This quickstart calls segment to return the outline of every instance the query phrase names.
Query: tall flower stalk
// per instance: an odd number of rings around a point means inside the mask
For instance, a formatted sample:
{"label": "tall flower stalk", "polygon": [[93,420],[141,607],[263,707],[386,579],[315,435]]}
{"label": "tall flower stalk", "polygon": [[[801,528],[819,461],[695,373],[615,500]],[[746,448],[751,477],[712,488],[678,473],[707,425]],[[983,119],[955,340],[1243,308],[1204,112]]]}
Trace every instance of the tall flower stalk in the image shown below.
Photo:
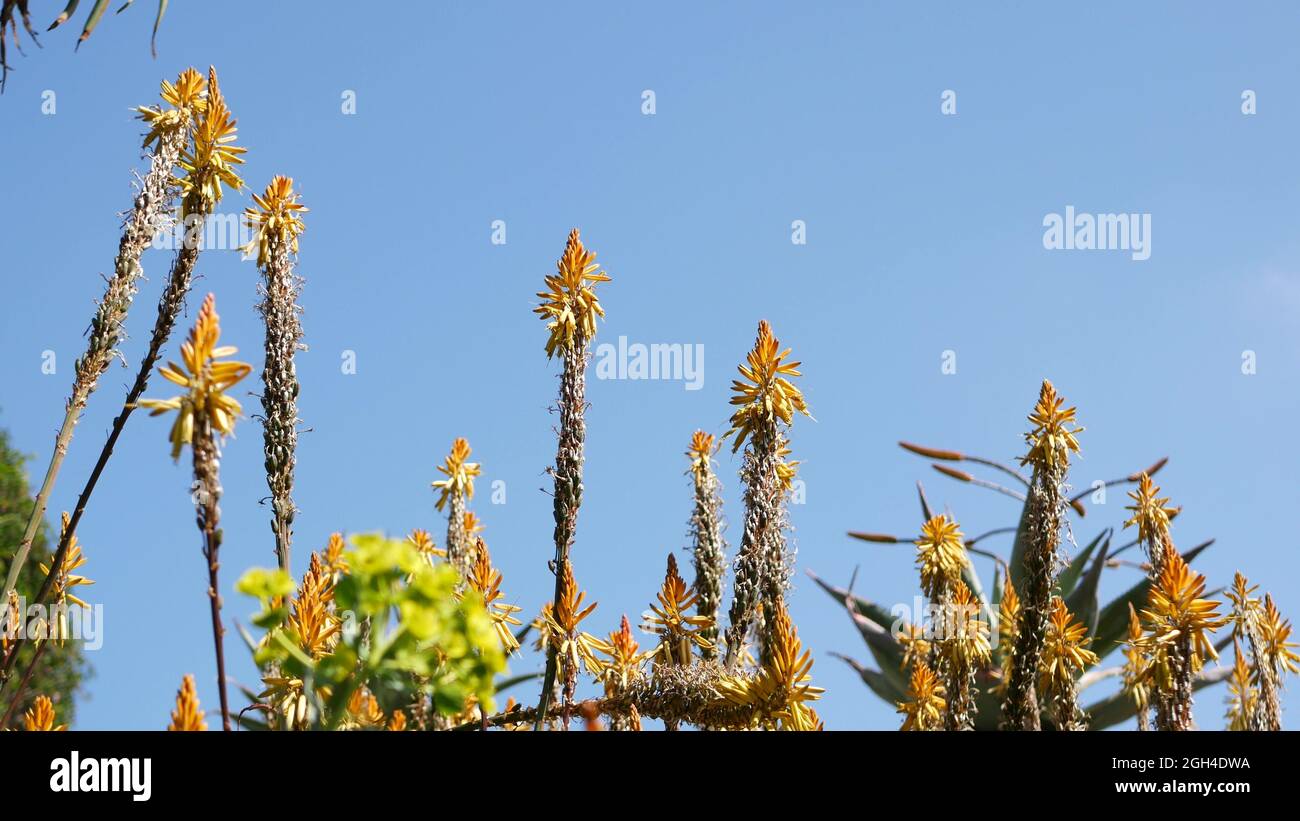
{"label": "tall flower stalk", "polygon": [[[546,290],[536,295],[543,301],[533,310],[547,323],[548,335],[546,350],[548,359],[560,354],[563,364],[558,402],[560,421],[555,465],[549,470],[554,480],[553,505],[555,554],[551,568],[555,576],[555,601],[557,609],[565,593],[566,578],[572,583],[569,555],[574,539],[583,489],[582,480],[585,440],[585,383],[590,344],[596,334],[596,319],[605,315],[594,289],[595,285],[610,279],[596,261],[596,254],[584,247],[577,228],[570,232],[563,254],[557,262],[557,272],[545,278]],[[549,647],[535,727],[540,729],[547,719],[557,674],[557,647],[553,642]]]}
{"label": "tall flower stalk", "polygon": [[1021,597],[1021,612],[1003,706],[1003,720],[1008,729],[1035,730],[1040,729],[1039,708],[1034,686],[1039,672],[1051,605],[1051,599],[1061,561],[1059,551],[1066,501],[1064,489],[1071,453],[1080,451],[1076,435],[1083,429],[1074,427],[1076,408],[1067,408],[1050,381],[1044,379],[1036,406],[1029,418],[1032,428],[1025,436],[1029,450],[1020,463],[1033,466],[1021,536],[1025,540],[1024,561],[1024,590]]}
{"label": "tall flower stalk", "polygon": [[[51,570],[37,593],[34,604],[44,604],[68,550],[68,546],[127,421],[147,387],[150,376],[157,364],[190,290],[207,216],[222,198],[226,185],[237,190],[244,184],[233,169],[243,162],[242,155],[247,149],[233,145],[236,135],[236,123],[220,91],[215,70],[210,67],[206,87],[206,97],[193,105],[193,125],[190,144],[182,149],[177,165],[185,174],[175,182],[182,197],[180,215],[184,231],[183,241],[174,258],[167,282],[158,303],[157,314],[148,347],[120,412],[113,422],[108,436],[79,496],[68,525],[51,559]],[[184,122],[178,109],[173,111],[152,110],[143,117],[156,129],[168,122]],[[14,643],[0,670],[0,678],[7,676],[16,658],[20,641]]]}
{"label": "tall flower stalk", "polygon": [[203,110],[206,82],[199,73],[190,67],[181,73],[174,84],[163,80],[161,96],[165,105],[155,108],[140,106],[136,112],[151,127],[144,140],[144,148],[149,151],[149,171],[140,179],[133,205],[125,221],[112,273],[90,324],[89,338],[85,354],[74,364],[74,381],[51,458],[21,540],[17,546],[0,600],[6,602],[28,557],[77,424],[103,373],[119,355],[119,346],[125,336],[124,324],[144,273],[140,258],[157,231],[165,225],[177,191],[173,175],[193,126],[194,118]]}
{"label": "tall flower stalk", "polygon": [[272,527],[278,564],[282,570],[289,572],[293,525],[297,509],[292,497],[296,459],[299,384],[295,364],[296,352],[303,349],[299,299],[303,280],[295,271],[298,237],[305,229],[300,214],[306,211],[293,187],[293,179],[276,175],[261,195],[254,195],[255,206],[244,210],[246,222],[256,233],[246,252],[256,249],[258,266],[263,278],[259,288],[262,299],[258,306],[265,324],[265,361],[262,377],[264,387],[262,397],[265,466],[273,510]]}
{"label": "tall flower stalk", "polygon": [[710,644],[700,650],[702,657],[709,661],[717,657],[718,617],[722,595],[727,546],[723,534],[721,486],[713,467],[713,455],[717,448],[712,435],[699,430],[694,433],[686,455],[690,460],[694,491],[694,506],[690,522],[695,577],[694,588],[698,596],[697,610],[700,616],[709,619],[711,623],[700,631],[700,636]]}
{"label": "tall flower stalk", "polygon": [[480,464],[467,461],[472,451],[466,439],[456,438],[443,464],[436,469],[446,477],[431,484],[440,494],[435,506],[440,511],[447,509],[448,515],[447,545],[446,550],[448,562],[460,573],[462,579],[468,578],[475,563],[474,548],[475,536],[467,525],[474,520],[466,508],[466,501],[473,498],[475,477],[481,474]]}
{"label": "tall flower stalk", "polygon": [[731,404],[736,406],[727,435],[734,436],[733,453],[745,447],[741,476],[744,487],[745,518],[742,539],[735,566],[733,599],[729,611],[730,622],[725,635],[727,668],[734,670],[739,665],[749,632],[761,615],[760,660],[766,664],[780,637],[775,632],[774,614],[784,611],[784,597],[792,568],[785,541],[787,522],[782,464],[786,441],[782,432],[792,424],[796,412],[812,417],[802,393],[789,379],[800,376],[799,362],[786,361],[791,349],[782,349],[766,320],[759,322],[756,342],[739,369],[742,379],[733,381]]}
{"label": "tall flower stalk", "polygon": [[1165,731],[1184,731],[1193,729],[1192,703],[1193,681],[1206,659],[1217,659],[1218,655],[1207,635],[1230,621],[1217,613],[1220,602],[1200,597],[1205,593],[1205,577],[1191,569],[1171,545],[1166,552],[1160,576],[1150,590],[1147,607],[1141,614],[1147,632],[1137,643],[1152,663],[1149,672],[1157,694],[1156,728]]}
{"label": "tall flower stalk", "polygon": [[184,445],[191,445],[196,522],[203,539],[203,552],[208,565],[210,605],[223,727],[227,732],[231,729],[225,673],[220,590],[218,581],[219,555],[222,539],[219,502],[221,495],[219,438],[232,433],[235,421],[242,413],[241,405],[226,392],[251,372],[251,364],[218,360],[236,353],[236,348],[228,346],[218,347],[220,327],[213,294],[208,294],[188,339],[182,346],[183,368],[172,363],[158,371],[164,378],[186,389],[186,393],[166,400],[140,399],[137,406],[150,409],[153,416],[170,411],[177,412],[170,434],[173,460],[178,458]]}

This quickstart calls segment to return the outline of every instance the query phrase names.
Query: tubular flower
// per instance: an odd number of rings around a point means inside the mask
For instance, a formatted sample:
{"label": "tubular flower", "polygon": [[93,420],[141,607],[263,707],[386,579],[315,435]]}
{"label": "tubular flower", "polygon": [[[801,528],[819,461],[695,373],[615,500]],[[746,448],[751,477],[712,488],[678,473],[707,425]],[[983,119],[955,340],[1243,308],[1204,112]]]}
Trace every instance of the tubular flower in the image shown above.
{"label": "tubular flower", "polygon": [[718,447],[714,441],[714,436],[702,430],[698,430],[693,433],[691,441],[686,454],[691,463],[690,471],[698,483],[704,480],[712,474],[711,465],[713,456],[716,452]]}
{"label": "tubular flower", "polygon": [[393,713],[388,722],[386,729],[389,731],[405,731],[407,724],[406,714],[400,709]]}
{"label": "tubular flower", "polygon": [[346,544],[341,534],[336,532],[330,535],[326,548],[323,554],[323,560],[330,573],[336,580],[339,575],[347,574],[350,568],[344,554]]}
{"label": "tubular flower", "polygon": [[903,650],[900,662],[900,670],[905,671],[909,668],[928,659],[931,648],[931,642],[925,638],[925,628],[920,624],[903,623],[896,638]]}
{"label": "tubular flower", "polygon": [[1229,695],[1227,701],[1228,707],[1225,717],[1230,731],[1247,731],[1251,729],[1251,718],[1255,714],[1259,695],[1252,684],[1252,674],[1239,640],[1234,637],[1234,664],[1228,680]]}
{"label": "tubular flower", "polygon": [[437,466],[437,470],[448,478],[434,481],[431,486],[442,491],[436,504],[436,509],[442,511],[452,495],[459,494],[468,499],[473,499],[474,487],[473,478],[481,474],[480,464],[466,461],[472,452],[466,438],[457,438],[453,443],[452,450],[442,465]]}
{"label": "tubular flower", "polygon": [[575,227],[569,234],[563,254],[557,263],[557,273],[545,278],[546,291],[536,293],[542,301],[534,310],[546,324],[550,333],[546,346],[547,358],[552,358],[556,352],[567,354],[575,350],[575,342],[585,343],[596,335],[596,317],[605,315],[594,289],[595,283],[608,282],[610,278],[595,261],[596,254],[586,249],[580,239],[579,230]]}
{"label": "tubular flower", "polygon": [[171,724],[167,727],[168,731],[206,731],[207,727],[200,705],[193,675],[186,674],[183,678],[181,687],[177,692],[175,708],[171,714]]}
{"label": "tubular flower", "polygon": [[347,712],[352,726],[358,728],[364,728],[383,727],[385,717],[376,697],[366,687],[362,687],[353,692],[347,705]]}
{"label": "tubular flower", "polygon": [[1262,603],[1258,597],[1253,595],[1258,589],[1258,585],[1251,586],[1246,578],[1239,572],[1235,572],[1233,586],[1224,593],[1233,606],[1232,620],[1234,637],[1249,636],[1253,630],[1257,629],[1264,614]]}
{"label": "tubular flower", "polygon": [[669,553],[665,579],[657,596],[658,604],[651,604],[651,609],[642,616],[645,620],[644,630],[657,633],[660,643],[653,653],[657,663],[672,665],[689,665],[692,657],[692,646],[710,650],[713,645],[699,633],[713,625],[713,619],[699,615],[689,615],[687,611],[694,607],[699,597],[693,587],[689,587],[679,574],[675,556]]}
{"label": "tubular flower", "polygon": [[788,446],[788,440],[781,436],[777,452],[776,471],[777,479],[783,491],[790,494],[794,489],[794,482],[797,476],[798,469],[801,462],[797,460],[786,460],[792,451]]}
{"label": "tubular flower", "polygon": [[287,622],[287,630],[296,640],[301,649],[313,659],[319,659],[330,653],[337,643],[343,625],[333,607],[334,591],[333,575],[319,553],[313,553],[306,573],[293,600]]}
{"label": "tubular flower", "polygon": [[278,676],[265,676],[262,680],[266,688],[257,695],[258,699],[265,699],[271,711],[268,715],[268,725],[273,729],[300,731],[309,729],[311,722],[311,708],[301,679]]}
{"label": "tubular flower", "polygon": [[479,535],[485,528],[480,519],[471,511],[466,510],[464,514],[463,519],[463,527],[467,537],[473,539],[477,539]]}
{"label": "tubular flower", "polygon": [[[1218,656],[1207,634],[1228,623],[1229,619],[1220,617],[1217,612],[1220,602],[1199,598],[1205,592],[1205,577],[1191,569],[1177,551],[1169,550],[1163,570],[1149,592],[1148,607],[1141,613],[1150,633],[1143,640],[1143,646],[1152,651],[1177,641],[1186,641],[1192,671],[1198,671],[1206,658],[1217,660]],[[1157,680],[1166,681],[1168,670],[1156,670]]]}
{"label": "tubular flower", "polygon": [[726,435],[738,434],[733,444],[733,452],[738,451],[746,439],[762,426],[774,426],[778,419],[788,425],[792,424],[796,411],[812,418],[802,392],[786,377],[802,376],[798,368],[801,362],[785,362],[792,349],[782,350],[767,321],[763,320],[759,324],[757,337],[753,348],[747,355],[747,362],[737,367],[743,379],[733,381],[731,404],[739,407],[731,417],[731,428]]}
{"label": "tubular flower", "polygon": [[922,661],[913,666],[908,692],[908,701],[897,703],[897,712],[905,716],[901,731],[926,731],[942,729],[943,723],[943,716],[946,704],[944,686],[937,675]]}
{"label": "tubular flower", "polygon": [[772,617],[774,642],[767,659],[755,676],[724,676],[717,686],[726,701],[752,710],[755,724],[762,728],[802,731],[822,729],[821,720],[807,703],[820,699],[825,689],[811,685],[810,673],[813,665],[810,651],[804,650],[784,606],[779,606]]}
{"label": "tubular flower", "polygon": [[210,67],[207,88],[207,99],[197,123],[193,136],[192,146],[184,151],[179,165],[187,174],[179,181],[185,198],[182,207],[182,220],[190,215],[191,199],[204,203],[204,211],[208,211],[223,198],[223,183],[238,191],[243,187],[243,180],[234,172],[234,166],[244,163],[241,155],[247,150],[232,144],[236,138],[236,121],[232,116],[220,91],[215,70]]}
{"label": "tubular flower", "polygon": [[238,350],[232,346],[217,347],[221,330],[213,294],[208,294],[200,310],[195,324],[181,350],[184,368],[172,362],[158,371],[164,378],[188,390],[187,394],[166,400],[144,399],[138,401],[135,406],[151,409],[150,416],[156,416],[172,409],[179,412],[171,430],[172,458],[178,460],[183,446],[192,442],[196,416],[206,417],[215,431],[223,435],[232,434],[235,421],[242,413],[242,405],[225,392],[251,372],[251,365],[241,362],[216,360],[235,354]]}
{"label": "tubular flower", "polygon": [[1019,598],[1009,574],[1004,582],[999,608],[998,630],[999,634],[998,651],[1002,664],[1001,677],[998,683],[998,692],[1002,693],[1005,689],[1010,675],[1015,645],[1017,639],[1021,608]]}
{"label": "tubular flower", "polygon": [[300,195],[293,190],[293,178],[277,175],[272,179],[262,195],[254,194],[253,198],[256,208],[250,207],[244,210],[246,225],[256,233],[253,240],[241,250],[249,255],[255,247],[258,253],[258,267],[266,267],[277,249],[297,254],[298,250],[298,237],[306,228],[299,214],[309,211],[298,200]]}
{"label": "tubular flower", "polygon": [[[88,609],[90,605],[70,591],[79,586],[93,585],[94,581],[73,572],[87,563],[76,534],[68,536],[69,514],[65,511],[62,515],[62,525],[61,534],[67,537],[68,545],[64,560],[54,582],[54,603],[58,611],[51,638],[57,640],[61,647],[69,631],[67,620],[67,606],[72,605]],[[40,562],[39,569],[48,576],[51,569],[45,564]]]}
{"label": "tubular flower", "polygon": [[1047,469],[1056,469],[1068,466],[1070,452],[1079,452],[1080,448],[1076,436],[1083,428],[1070,428],[1075,422],[1076,408],[1063,408],[1064,399],[1059,396],[1050,380],[1043,380],[1038,401],[1028,420],[1033,427],[1025,436],[1029,449],[1026,455],[1020,458],[1021,465],[1031,464]]}
{"label": "tubular flower", "polygon": [[1040,663],[1039,689],[1043,694],[1054,695],[1073,691],[1075,676],[1086,668],[1099,662],[1098,656],[1087,648],[1092,642],[1084,625],[1075,621],[1062,598],[1054,596]]}
{"label": "tubular flower", "polygon": [[938,599],[945,589],[949,589],[961,579],[962,570],[971,564],[965,550],[963,536],[956,522],[941,514],[923,524],[921,538],[916,540],[917,552],[916,562],[919,566],[923,591],[932,599]]}
{"label": "tubular flower", "polygon": [[510,628],[523,623],[513,616],[523,608],[499,601],[503,595],[499,590],[503,580],[502,572],[492,566],[488,549],[481,537],[477,542],[475,562],[467,579],[468,586],[480,594],[490,617],[497,636],[506,655],[513,653],[520,646]]}
{"label": "tubular flower", "polygon": [[1276,669],[1294,674],[1300,672],[1300,657],[1294,650],[1297,644],[1288,640],[1293,632],[1292,623],[1288,620],[1284,620],[1275,605],[1272,597],[1269,593],[1265,598],[1263,616],[1260,622],[1260,630],[1262,642],[1261,650],[1264,659]]}
{"label": "tubular flower", "polygon": [[980,617],[981,609],[980,603],[963,581],[957,581],[950,603],[944,610],[946,622],[941,648],[950,664],[973,668],[987,664],[991,657],[991,648],[989,639],[990,625]]}
{"label": "tubular flower", "polygon": [[206,79],[191,66],[182,71],[174,84],[165,80],[161,84],[161,97],[170,108],[142,106],[136,107],[137,116],[150,127],[142,145],[147,148],[156,142],[160,142],[165,133],[189,127],[194,120],[202,114],[206,106],[205,94],[207,87]]}
{"label": "tubular flower", "polygon": [[558,601],[543,611],[547,641],[554,643],[558,659],[562,659],[566,668],[575,672],[580,666],[598,676],[603,666],[594,652],[604,649],[604,643],[589,633],[579,631],[579,624],[596,609],[596,602],[582,609],[586,593],[578,591],[572,572],[571,565],[566,564],[562,580],[562,594]]}
{"label": "tubular flower", "polygon": [[598,678],[604,685],[607,698],[626,689],[630,684],[642,676],[642,666],[655,652],[641,652],[632,632],[628,618],[624,614],[619,630],[610,633],[608,639],[599,650],[610,659],[604,662]]}
{"label": "tubular flower", "polygon": [[446,551],[436,547],[431,535],[428,531],[421,529],[414,529],[407,539],[430,565],[434,564],[435,558],[446,558]]}
{"label": "tubular flower", "polygon": [[1132,695],[1139,717],[1140,727],[1145,730],[1145,713],[1150,703],[1150,688],[1147,680],[1148,676],[1149,663],[1141,644],[1143,633],[1142,626],[1136,611],[1130,602],[1129,607],[1129,621],[1127,641],[1124,651],[1126,661],[1123,670],[1124,688]]}
{"label": "tubular flower", "polygon": [[36,698],[33,704],[24,714],[24,730],[29,731],[66,731],[66,725],[55,725],[56,718],[53,703],[49,697],[42,695]]}
{"label": "tubular flower", "polygon": [[1137,524],[1139,540],[1148,546],[1160,546],[1167,542],[1170,520],[1177,513],[1177,508],[1167,507],[1170,498],[1157,496],[1160,490],[1145,472],[1140,475],[1138,489],[1127,493],[1134,503],[1124,509],[1134,512],[1132,517],[1124,522],[1124,528]]}

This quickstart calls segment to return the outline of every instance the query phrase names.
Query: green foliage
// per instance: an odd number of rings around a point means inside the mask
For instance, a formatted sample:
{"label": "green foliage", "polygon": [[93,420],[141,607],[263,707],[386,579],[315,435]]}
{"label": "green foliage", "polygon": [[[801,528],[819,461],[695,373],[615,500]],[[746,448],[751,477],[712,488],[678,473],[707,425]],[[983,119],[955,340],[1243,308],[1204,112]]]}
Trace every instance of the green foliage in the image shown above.
{"label": "green foliage", "polygon": [[[57,723],[72,723],[75,711],[74,695],[90,672],[79,642],[69,640],[61,647],[56,643],[46,648],[25,692],[23,702],[14,712],[13,726],[21,727],[23,713],[40,694],[50,697],[56,707]],[[0,580],[7,574],[14,548],[20,543],[34,503],[24,470],[25,457],[10,447],[8,433],[0,428]],[[42,562],[49,563],[51,555],[48,526],[42,523],[33,544],[30,558],[19,575],[16,591],[30,604],[44,577],[38,566]],[[21,672],[26,669],[35,651],[34,643],[26,642],[13,669]]]}
{"label": "green foliage", "polygon": [[284,600],[293,582],[281,571],[253,569],[241,578],[236,588],[259,599],[263,608],[254,621],[269,631],[255,651],[256,662],[266,671],[279,670],[281,675],[301,680],[313,703],[312,726],[333,729],[346,721],[348,700],[362,687],[379,696],[385,711],[401,708],[427,697],[436,711],[443,716],[458,715],[474,700],[488,712],[495,711],[493,678],[505,670],[505,658],[482,600],[475,592],[457,593],[459,575],[447,564],[432,565],[407,541],[367,533],[350,538],[352,547],[345,555],[349,570],[339,576],[333,589],[334,605],[343,623],[342,637],[330,652],[314,660],[300,648],[285,623],[288,613]]}

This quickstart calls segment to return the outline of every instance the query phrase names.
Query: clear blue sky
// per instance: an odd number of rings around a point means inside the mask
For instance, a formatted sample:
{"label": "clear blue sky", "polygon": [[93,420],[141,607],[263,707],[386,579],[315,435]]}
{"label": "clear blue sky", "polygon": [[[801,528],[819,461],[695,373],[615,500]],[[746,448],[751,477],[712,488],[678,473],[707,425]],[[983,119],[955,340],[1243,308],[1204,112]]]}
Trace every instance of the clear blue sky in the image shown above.
{"label": "clear blue sky", "polygon": [[[336,3],[173,3],[151,60],[149,3],[108,18],[74,56],[75,24],[26,51],[0,104],[4,196],[0,200],[5,295],[0,326],[0,422],[43,471],[103,273],[110,270],[141,132],[129,111],[185,66],[216,64],[248,152],[244,176],[259,191],[274,173],[294,176],[310,209],[301,257],[308,352],[303,354],[296,566],[333,531],[444,529],[429,485],[454,436],[468,436],[485,471],[475,503],[509,597],[533,614],[550,595],[551,509],[544,469],[552,461],[556,364],[547,363],[533,297],[575,225],[609,270],[600,339],[704,345],[705,386],[688,392],[680,382],[591,381],[586,494],[574,556],[578,580],[601,603],[590,624],[602,634],[644,611],[662,577],[666,553],[684,548],[691,496],[682,453],[693,429],[726,430],[728,384],[762,317],[805,364],[802,382],[817,422],[799,419],[792,434],[808,501],[792,510],[799,556],[792,611],[827,693],[820,709],[830,728],[895,728],[897,718],[831,652],[869,657],[850,622],[801,572],[844,583],[858,566],[858,591],[887,604],[911,599],[917,589],[908,548],[875,548],[845,538],[849,528],[915,532],[917,479],[973,533],[1015,522],[1015,502],[944,480],[893,444],[903,438],[1010,460],[1042,377],[1052,378],[1087,426],[1072,484],[1118,476],[1170,455],[1160,483],[1185,510],[1173,532],[1180,545],[1220,540],[1197,564],[1218,587],[1239,567],[1272,590],[1285,614],[1300,614],[1295,544],[1297,368],[1300,56],[1293,46],[1300,12],[1288,4],[1094,3],[1085,10],[1034,4],[662,3],[631,12],[602,4]],[[204,706],[217,707],[202,558],[188,495],[189,469],[167,458],[167,421],[133,417],[79,531],[108,631],[75,726],[162,728],[182,674],[196,673]],[[274,564],[258,423],[245,419],[223,456],[226,620],[246,619],[251,606],[230,588],[245,567]],[[1139,263],[1122,252],[1044,250],[1042,219],[1065,209],[1151,214],[1152,257]],[[231,252],[207,252],[185,327],[205,290],[215,291],[227,341],[261,368],[255,268]],[[51,511],[71,507],[134,371],[112,368],[79,426]],[[149,277],[129,321],[128,362],[138,363],[171,254],[155,250],[144,260]],[[739,543],[739,460],[722,455],[730,542]],[[1122,493],[1078,527],[1081,538],[1122,520]],[[252,684],[255,670],[233,629],[226,645],[235,678]],[[1222,687],[1197,699],[1200,724],[1221,727]],[[1108,570],[1104,593],[1126,589],[1136,570]],[[506,505],[489,504],[490,481],[506,482]],[[944,89],[957,92],[957,116],[939,113]],[[807,222],[807,245],[790,243],[792,220]],[[41,115],[42,90],[57,93],[57,115]],[[507,245],[491,244],[491,222],[506,220]],[[1256,91],[1258,114],[1241,114],[1242,90]],[[58,353],[58,374],[41,374],[43,350]],[[356,351],[358,373],[341,374],[342,351]],[[343,91],[356,91],[357,114],[340,113]],[[956,352],[957,374],[940,374],[943,351]],[[656,92],[657,114],[641,114],[643,90]],[[1256,352],[1257,374],[1242,375],[1242,351]],[[1286,701],[1293,725],[1300,708],[1293,685]],[[529,655],[511,664],[517,673],[540,666]],[[41,23],[59,9],[34,3]],[[157,377],[148,395],[171,395]]]}

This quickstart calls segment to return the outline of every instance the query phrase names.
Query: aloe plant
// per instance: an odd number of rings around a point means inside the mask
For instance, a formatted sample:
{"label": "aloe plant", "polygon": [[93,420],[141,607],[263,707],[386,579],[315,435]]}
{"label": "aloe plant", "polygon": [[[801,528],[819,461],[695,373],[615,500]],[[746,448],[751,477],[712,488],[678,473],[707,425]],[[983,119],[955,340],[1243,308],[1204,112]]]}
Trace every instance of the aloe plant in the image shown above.
{"label": "aloe plant", "polygon": [[[1102,663],[1077,677],[1076,689],[1090,729],[1110,728],[1133,718],[1137,709],[1131,694],[1123,688],[1111,695],[1088,700],[1086,690],[1101,681],[1122,676],[1122,662],[1106,661],[1125,644],[1130,604],[1139,611],[1146,605],[1151,581],[1144,576],[1115,598],[1102,604],[1099,587],[1104,573],[1137,565],[1120,557],[1139,543],[1135,540],[1113,547],[1114,527],[1103,527],[1079,547],[1057,577],[1054,595],[1059,595],[1088,631],[1092,648]],[[834,654],[855,670],[873,694],[892,706],[908,700],[908,681],[904,663],[905,644],[899,641],[889,607],[855,593],[851,585],[841,588],[808,571],[809,575],[846,613],[866,643],[870,664],[843,654]],[[1022,506],[1019,525],[994,528],[966,540],[966,549],[975,561],[963,571],[963,579],[989,618],[995,620],[1007,574],[1015,591],[1024,590],[1025,512]],[[1001,697],[996,690],[1003,677],[1003,648],[994,645],[991,660],[975,673],[977,692],[975,730],[999,730]],[[901,446],[913,453],[940,462],[967,462],[1000,471],[1024,487],[1025,477],[1007,465],[953,451],[938,450],[900,442]],[[1027,506],[1023,493],[936,462],[931,466],[949,478],[994,490]],[[875,545],[912,545],[912,539],[882,533],[851,531],[848,536]],[[1197,675],[1192,686],[1198,690],[1226,680],[1232,671],[1226,667],[1207,667]],[[1162,459],[1147,469],[1104,483],[1108,486],[1135,484],[1143,474],[1155,474],[1168,460]],[[1075,531],[1087,512],[1084,502],[1093,488],[1069,500]],[[987,538],[1015,534],[1009,551],[1005,556],[984,546]],[[921,523],[935,516],[921,483],[917,483]],[[1213,544],[1212,538],[1182,553],[1189,563]],[[985,584],[976,565],[982,558],[993,566],[991,584]],[[1221,637],[1215,647],[1220,650],[1231,644],[1231,636]],[[914,556],[909,550],[898,561],[911,562]],[[1052,724],[1049,716],[1043,715],[1044,726]]]}

